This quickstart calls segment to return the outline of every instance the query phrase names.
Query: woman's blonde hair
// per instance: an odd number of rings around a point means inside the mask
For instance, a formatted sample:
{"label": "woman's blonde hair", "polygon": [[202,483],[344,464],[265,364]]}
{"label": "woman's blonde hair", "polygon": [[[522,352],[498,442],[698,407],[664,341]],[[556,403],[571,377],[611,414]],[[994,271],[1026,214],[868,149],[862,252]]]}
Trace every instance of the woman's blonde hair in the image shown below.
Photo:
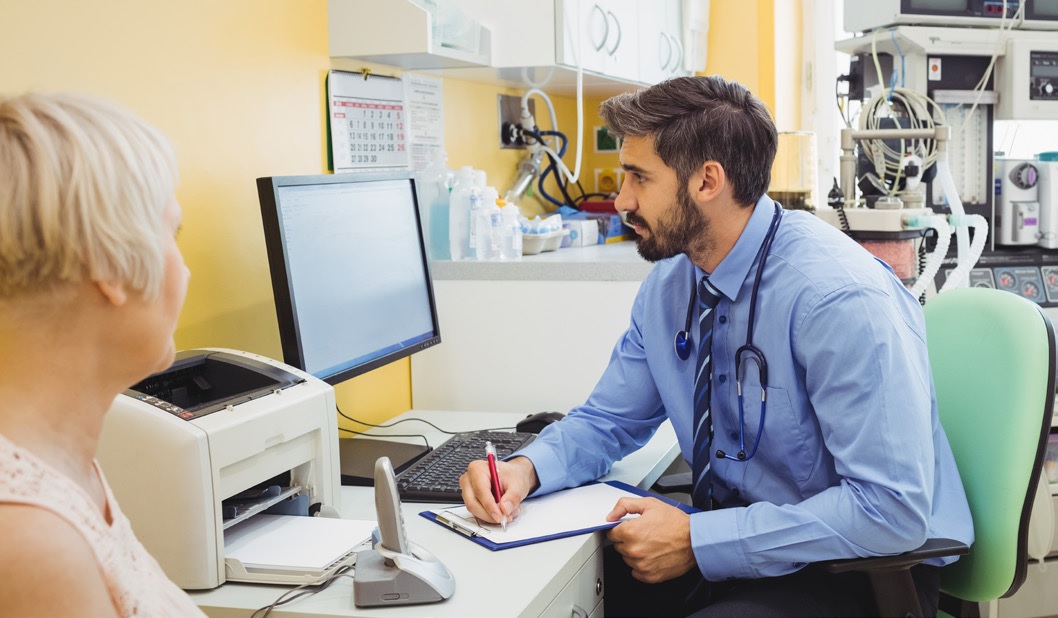
{"label": "woman's blonde hair", "polygon": [[88,280],[122,282],[152,298],[159,294],[164,280],[165,259],[163,239],[167,231],[163,214],[173,197],[177,178],[175,155],[167,137],[128,110],[111,102],[74,94],[29,94],[0,98],[0,298],[8,299],[23,294],[45,292]]}

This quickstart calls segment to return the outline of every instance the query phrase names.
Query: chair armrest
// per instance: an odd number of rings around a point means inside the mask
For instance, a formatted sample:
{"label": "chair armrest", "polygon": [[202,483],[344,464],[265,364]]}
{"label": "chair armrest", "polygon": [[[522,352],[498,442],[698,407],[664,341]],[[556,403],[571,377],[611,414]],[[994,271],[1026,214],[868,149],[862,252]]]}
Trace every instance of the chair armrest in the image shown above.
{"label": "chair armrest", "polygon": [[969,546],[955,540],[943,538],[933,538],[927,540],[923,545],[916,549],[893,556],[882,556],[826,561],[815,563],[816,566],[829,572],[836,573],[851,571],[868,571],[899,570],[906,569],[930,558],[949,556],[960,556],[969,553]]}
{"label": "chair armrest", "polygon": [[660,477],[651,488],[652,491],[662,494],[675,493],[689,493],[693,490],[692,476],[692,472],[681,472]]}

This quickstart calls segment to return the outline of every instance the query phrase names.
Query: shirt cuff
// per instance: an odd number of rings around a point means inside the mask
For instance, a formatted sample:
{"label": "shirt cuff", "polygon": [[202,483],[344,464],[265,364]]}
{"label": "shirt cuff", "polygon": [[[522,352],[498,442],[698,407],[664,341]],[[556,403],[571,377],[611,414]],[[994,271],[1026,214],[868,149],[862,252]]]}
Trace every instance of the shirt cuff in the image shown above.
{"label": "shirt cuff", "polygon": [[543,495],[567,487],[568,479],[565,469],[552,449],[545,444],[534,442],[505,458],[509,460],[518,457],[527,457],[533,464],[539,484],[538,488],[529,495]]}
{"label": "shirt cuff", "polygon": [[710,581],[751,578],[755,577],[743,551],[739,534],[738,513],[744,509],[731,508],[699,513],[691,515],[691,545],[699,568],[704,578]]}

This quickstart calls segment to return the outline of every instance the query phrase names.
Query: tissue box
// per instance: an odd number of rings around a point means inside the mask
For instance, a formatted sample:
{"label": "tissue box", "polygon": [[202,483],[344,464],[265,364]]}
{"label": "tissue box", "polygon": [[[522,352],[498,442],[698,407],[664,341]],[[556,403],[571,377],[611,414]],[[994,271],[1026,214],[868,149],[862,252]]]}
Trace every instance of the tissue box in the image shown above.
{"label": "tissue box", "polygon": [[569,230],[569,235],[564,238],[562,242],[562,247],[572,247],[587,246],[600,244],[601,239],[600,228],[597,222],[593,220],[583,219],[585,220],[567,220],[563,221],[563,228]]}
{"label": "tissue box", "polygon": [[601,243],[611,243],[634,239],[636,234],[633,229],[624,225],[619,215],[606,213],[584,213],[588,220],[596,221],[599,227],[601,239]]}

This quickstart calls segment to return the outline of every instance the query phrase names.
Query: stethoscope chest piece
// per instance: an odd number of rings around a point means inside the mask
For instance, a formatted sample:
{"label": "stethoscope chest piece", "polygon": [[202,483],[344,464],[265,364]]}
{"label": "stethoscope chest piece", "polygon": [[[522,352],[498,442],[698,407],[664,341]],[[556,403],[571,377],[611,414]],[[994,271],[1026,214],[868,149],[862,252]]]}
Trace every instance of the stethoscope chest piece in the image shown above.
{"label": "stethoscope chest piece", "polygon": [[677,333],[674,339],[674,348],[676,356],[682,361],[686,361],[689,357],[691,352],[691,342],[688,331],[684,330]]}

